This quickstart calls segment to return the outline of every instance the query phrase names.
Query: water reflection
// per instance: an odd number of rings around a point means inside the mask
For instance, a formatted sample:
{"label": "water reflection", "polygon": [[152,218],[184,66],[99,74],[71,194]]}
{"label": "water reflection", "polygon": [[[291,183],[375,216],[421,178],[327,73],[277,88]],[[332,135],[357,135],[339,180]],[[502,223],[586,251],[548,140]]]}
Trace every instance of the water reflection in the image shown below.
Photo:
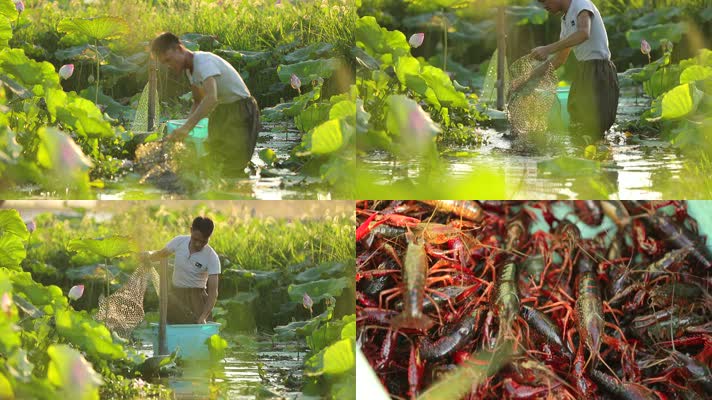
{"label": "water reflection", "polygon": [[[301,397],[302,373],[305,351],[293,343],[281,343],[268,341],[250,336],[232,336],[222,333],[221,336],[229,342],[225,358],[218,363],[184,360],[179,369],[179,375],[159,379],[159,381],[173,390],[173,399],[231,399],[243,400],[259,398],[277,397],[287,399],[295,399]],[[149,357],[154,354],[148,333],[143,333],[142,342],[138,350]]]}
{"label": "water reflection", "polygon": [[[627,133],[616,130],[615,124],[614,130],[606,136],[599,150],[610,151],[610,157],[604,161],[598,162],[582,159],[583,148],[572,143],[569,135],[554,132],[511,138],[506,130],[486,129],[477,131],[485,138],[483,146],[472,148],[450,147],[441,153],[446,177],[462,178],[478,171],[495,169],[502,171],[506,184],[506,198],[520,199],[618,198],[623,199],[660,199],[664,194],[654,189],[659,185],[677,180],[683,167],[683,162],[669,143],[651,139],[630,138]],[[406,178],[417,179],[423,169],[419,162],[396,163],[387,154],[375,152],[367,155],[364,160],[364,168],[375,176],[380,176],[379,184],[388,185]],[[636,118],[646,107],[644,100],[627,97],[620,100],[618,122]]]}

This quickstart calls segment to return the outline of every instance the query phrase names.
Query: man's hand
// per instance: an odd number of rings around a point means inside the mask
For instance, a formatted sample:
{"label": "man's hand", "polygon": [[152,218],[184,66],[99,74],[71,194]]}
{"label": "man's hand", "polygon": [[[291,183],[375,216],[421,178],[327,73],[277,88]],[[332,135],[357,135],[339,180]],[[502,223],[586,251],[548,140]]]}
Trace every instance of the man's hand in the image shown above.
{"label": "man's hand", "polygon": [[167,139],[170,141],[181,141],[188,137],[190,130],[184,125],[182,126],[177,128],[169,135]]}
{"label": "man's hand", "polygon": [[531,56],[537,60],[542,61],[546,60],[549,55],[551,54],[551,50],[549,46],[545,46],[540,46],[535,48],[530,52]]}
{"label": "man's hand", "polygon": [[145,251],[140,253],[139,254],[139,258],[142,263],[149,264],[152,262],[151,257],[152,253],[149,251]]}

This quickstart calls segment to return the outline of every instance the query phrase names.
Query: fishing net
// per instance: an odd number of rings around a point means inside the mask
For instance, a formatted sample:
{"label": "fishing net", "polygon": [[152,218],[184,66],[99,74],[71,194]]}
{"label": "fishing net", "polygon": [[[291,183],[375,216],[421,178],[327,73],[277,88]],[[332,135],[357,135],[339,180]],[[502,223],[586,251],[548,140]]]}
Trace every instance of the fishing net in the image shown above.
{"label": "fishing net", "polygon": [[137,147],[135,154],[136,158],[134,166],[136,171],[143,175],[138,183],[149,182],[162,189],[173,192],[182,192],[186,189],[182,181],[179,176],[179,171],[186,167],[186,158],[187,146],[181,142],[173,142],[157,141],[142,144]]}
{"label": "fishing net", "polygon": [[[149,93],[149,84],[146,84],[142,92],[131,128],[133,132],[149,132],[148,125],[148,115]],[[158,94],[154,96],[155,115],[159,117],[160,113]]]}
{"label": "fishing net", "polygon": [[140,267],[131,274],[127,282],[118,290],[107,297],[100,296],[98,309],[94,317],[95,320],[102,322],[111,330],[123,337],[128,337],[130,334],[144,318],[143,300],[150,280],[158,297],[159,291],[159,275],[155,268],[149,265],[145,265]]}
{"label": "fishing net", "polygon": [[[532,73],[541,63],[529,55],[517,59],[509,68],[511,79],[508,91],[509,95],[507,109],[508,116],[513,132],[520,133],[539,132],[547,130],[549,114],[556,100],[556,91],[558,80],[550,63],[544,73],[539,76],[528,79]],[[526,81],[517,91],[511,91],[512,84],[522,81]]]}

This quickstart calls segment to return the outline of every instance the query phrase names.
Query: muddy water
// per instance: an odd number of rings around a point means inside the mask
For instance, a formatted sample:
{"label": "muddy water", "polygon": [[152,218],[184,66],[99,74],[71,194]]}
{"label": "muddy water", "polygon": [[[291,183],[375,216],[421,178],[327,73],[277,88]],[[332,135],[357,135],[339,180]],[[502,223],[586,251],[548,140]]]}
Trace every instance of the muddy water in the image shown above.
{"label": "muddy water", "polygon": [[[520,199],[610,198],[633,199],[657,199],[665,196],[655,187],[678,180],[684,162],[669,143],[652,137],[633,135],[621,131],[616,124],[598,148],[599,153],[608,151],[610,155],[599,162],[583,159],[583,146],[574,146],[567,134],[548,132],[536,136],[511,138],[507,128],[477,130],[485,138],[483,146],[472,148],[451,147],[444,149],[441,155],[448,170],[445,175],[455,178],[465,176],[483,169],[496,169],[501,171],[506,181],[507,198]],[[412,177],[418,174],[420,166],[416,163],[402,164],[394,163],[388,154],[371,152],[365,159],[365,167],[376,176],[386,177],[379,183],[386,185],[400,179],[395,177]],[[631,92],[621,99],[618,110],[617,123],[634,119],[647,108],[644,100],[635,98]]]}
{"label": "muddy water", "polygon": [[[160,382],[172,389],[175,399],[205,399],[212,398],[236,400],[262,398],[272,398],[295,399],[301,397],[302,373],[304,351],[294,343],[274,343],[265,338],[241,335],[228,335],[224,333],[220,335],[229,342],[225,358],[217,365],[211,367],[205,363],[196,363],[184,362],[179,369],[179,374],[166,378],[161,378]],[[154,355],[148,331],[137,331],[142,342],[137,346],[137,350],[149,357]]]}
{"label": "muddy water", "polygon": [[258,168],[246,179],[221,179],[217,181],[205,180],[194,192],[188,193],[172,191],[159,183],[153,185],[139,182],[141,177],[137,174],[130,174],[114,182],[108,182],[104,188],[96,190],[97,198],[104,200],[153,199],[181,199],[247,199],[270,200],[297,199],[331,199],[331,193],[318,179],[306,176],[287,168],[268,167],[259,157],[259,152],[266,148],[273,149],[280,162],[289,159],[289,151],[300,143],[301,139],[300,133],[292,127],[273,124],[263,124],[263,131],[259,133],[257,144],[251,161]]}

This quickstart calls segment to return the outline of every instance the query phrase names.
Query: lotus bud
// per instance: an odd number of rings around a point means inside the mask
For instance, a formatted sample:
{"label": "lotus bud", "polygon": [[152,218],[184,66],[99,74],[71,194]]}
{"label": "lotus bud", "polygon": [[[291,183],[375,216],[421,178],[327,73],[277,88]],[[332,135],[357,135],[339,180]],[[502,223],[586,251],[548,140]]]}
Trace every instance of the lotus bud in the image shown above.
{"label": "lotus bud", "polygon": [[68,297],[73,300],[76,300],[80,298],[83,294],[84,289],[84,285],[75,285],[69,290]]}
{"label": "lotus bud", "polygon": [[290,78],[290,84],[292,88],[296,90],[300,90],[301,84],[299,77],[294,74],[292,74]]}
{"label": "lotus bud", "polygon": [[640,46],[641,52],[645,55],[649,55],[651,51],[651,47],[649,43],[644,39],[642,40],[641,41],[641,48]]}
{"label": "lotus bud", "polygon": [[11,315],[12,309],[11,310],[12,303],[12,299],[9,293],[5,292],[2,297],[0,301],[0,308],[4,314],[5,313],[8,317]]}
{"label": "lotus bud", "polygon": [[424,40],[424,33],[417,33],[412,35],[409,39],[409,43],[413,48],[417,48],[421,46],[423,44]]}
{"label": "lotus bud", "polygon": [[309,309],[311,313],[312,311],[313,301],[309,295],[305,292],[303,295],[303,307]]}
{"label": "lotus bud", "polygon": [[26,226],[29,232],[32,233],[36,230],[36,225],[34,221],[33,220],[29,220],[31,221],[26,222]]}
{"label": "lotus bud", "polygon": [[21,0],[17,1],[15,1],[15,5],[16,9],[18,12],[19,13],[23,12],[25,8],[24,2]]}
{"label": "lotus bud", "polygon": [[62,66],[59,70],[59,74],[60,78],[65,79],[65,80],[72,76],[74,69],[74,65],[72,64],[67,64]]}

